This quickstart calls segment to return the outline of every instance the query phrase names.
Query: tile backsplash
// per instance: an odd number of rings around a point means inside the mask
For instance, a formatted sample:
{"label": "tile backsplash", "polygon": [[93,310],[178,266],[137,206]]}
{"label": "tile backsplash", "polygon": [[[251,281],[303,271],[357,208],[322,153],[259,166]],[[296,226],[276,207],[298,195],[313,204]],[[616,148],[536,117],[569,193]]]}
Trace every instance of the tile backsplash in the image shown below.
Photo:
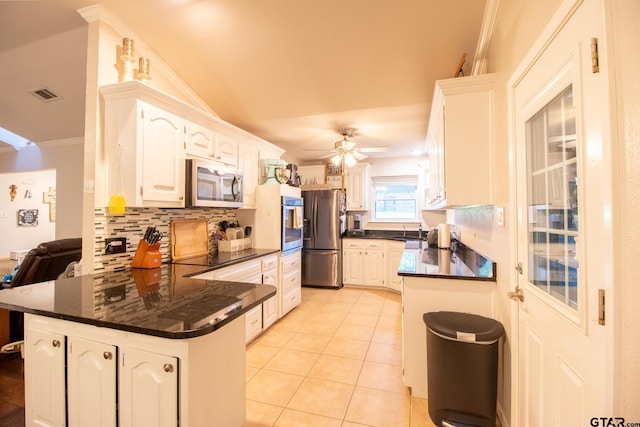
{"label": "tile backsplash", "polygon": [[[163,233],[160,249],[163,263],[170,261],[171,246],[170,237],[170,224],[172,220],[183,219],[208,219],[209,247],[211,253],[217,253],[217,240],[211,236],[221,220],[236,221],[236,209],[199,208],[179,209],[144,208],[127,208],[126,213],[121,215],[108,214],[107,208],[97,208],[94,215],[95,237],[95,260],[94,273],[123,270],[130,267],[133,255],[148,226],[153,226]],[[126,237],[127,241],[126,252],[117,254],[105,254],[105,239],[113,237]]]}

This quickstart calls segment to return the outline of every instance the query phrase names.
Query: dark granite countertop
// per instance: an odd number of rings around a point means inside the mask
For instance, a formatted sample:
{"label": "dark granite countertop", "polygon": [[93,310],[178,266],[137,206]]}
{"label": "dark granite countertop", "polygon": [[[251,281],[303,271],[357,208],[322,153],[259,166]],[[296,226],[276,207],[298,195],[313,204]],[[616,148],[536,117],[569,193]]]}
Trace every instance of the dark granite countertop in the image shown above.
{"label": "dark granite countertop", "polygon": [[[13,310],[131,332],[173,339],[182,339],[200,336],[213,332],[274,295],[276,290],[275,286],[224,281],[194,279],[187,277],[204,271],[201,265],[177,264],[166,264],[156,269],[133,269],[117,272],[81,276],[0,290],[0,307]],[[218,267],[229,265],[246,259],[225,260]]]}
{"label": "dark granite countertop", "polygon": [[428,247],[425,241],[407,241],[398,269],[398,275],[403,276],[472,280],[489,281],[496,281],[496,263],[458,241],[454,240],[449,249],[440,249],[436,247]]}

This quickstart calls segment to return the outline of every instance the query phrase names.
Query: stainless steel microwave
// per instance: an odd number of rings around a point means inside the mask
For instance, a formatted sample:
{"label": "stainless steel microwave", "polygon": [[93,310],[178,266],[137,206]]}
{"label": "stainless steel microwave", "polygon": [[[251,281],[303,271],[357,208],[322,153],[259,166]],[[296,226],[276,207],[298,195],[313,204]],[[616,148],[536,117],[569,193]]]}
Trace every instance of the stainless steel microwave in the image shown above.
{"label": "stainless steel microwave", "polygon": [[186,205],[189,207],[216,207],[239,208],[243,206],[243,181],[241,173],[237,170],[221,168],[214,162],[196,159],[186,159]]}

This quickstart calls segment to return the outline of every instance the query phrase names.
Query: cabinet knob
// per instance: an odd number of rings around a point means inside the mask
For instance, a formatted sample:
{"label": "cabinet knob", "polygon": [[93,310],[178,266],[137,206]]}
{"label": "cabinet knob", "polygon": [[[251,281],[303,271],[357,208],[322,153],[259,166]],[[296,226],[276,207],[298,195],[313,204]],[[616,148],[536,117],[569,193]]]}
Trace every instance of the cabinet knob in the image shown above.
{"label": "cabinet knob", "polygon": [[112,352],[107,351],[106,350],[103,354],[104,359],[107,360],[111,360],[112,358]]}
{"label": "cabinet knob", "polygon": [[165,372],[170,373],[172,373],[174,370],[174,368],[172,364],[164,364],[163,368]]}
{"label": "cabinet knob", "polygon": [[61,344],[59,340],[53,340],[52,342],[52,346],[58,348],[56,347],[60,347]]}
{"label": "cabinet knob", "polygon": [[178,198],[181,202],[184,198],[181,194]]}

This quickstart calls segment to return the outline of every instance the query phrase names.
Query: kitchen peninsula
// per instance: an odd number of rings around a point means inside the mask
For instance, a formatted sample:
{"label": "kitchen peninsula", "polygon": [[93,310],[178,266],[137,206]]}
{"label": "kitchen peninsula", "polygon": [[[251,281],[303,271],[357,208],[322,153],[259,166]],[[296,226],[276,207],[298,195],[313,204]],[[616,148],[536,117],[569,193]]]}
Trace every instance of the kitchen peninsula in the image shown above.
{"label": "kitchen peninsula", "polygon": [[412,396],[427,399],[427,358],[426,327],[423,321],[423,314],[428,312],[443,311],[454,311],[476,314],[495,319],[496,266],[494,262],[454,239],[450,248],[429,247],[424,241],[407,241],[397,272],[403,279],[403,318],[402,322],[403,336],[403,356],[404,382],[406,386],[410,387]]}
{"label": "kitchen peninsula", "polygon": [[136,426],[140,425],[193,426],[209,425],[242,426],[245,416],[245,313],[275,295],[275,286],[191,278],[204,270],[202,266],[165,264],[160,269],[133,269],[99,275],[88,275],[34,284],[0,291],[0,307],[25,313],[25,381],[26,425],[105,425]]}

